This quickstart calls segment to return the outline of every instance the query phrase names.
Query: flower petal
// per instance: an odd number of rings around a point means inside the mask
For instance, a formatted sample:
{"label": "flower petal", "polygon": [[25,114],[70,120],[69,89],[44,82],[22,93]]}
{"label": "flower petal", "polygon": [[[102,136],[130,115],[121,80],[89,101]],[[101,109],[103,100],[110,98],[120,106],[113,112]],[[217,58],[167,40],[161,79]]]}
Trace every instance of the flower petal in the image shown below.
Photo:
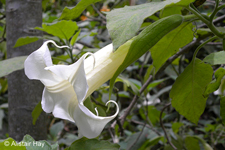
{"label": "flower petal", "polygon": [[[76,94],[77,94],[77,98],[80,104],[84,99],[88,90],[88,86],[85,73],[84,66],[84,61],[88,54],[89,55],[92,53],[87,53],[83,55],[78,61],[71,65],[58,65],[47,67],[44,69],[49,70],[58,76],[69,82],[70,82],[73,87]],[[93,62],[92,63],[93,65]]]}
{"label": "flower petal", "polygon": [[116,113],[113,115],[109,117],[103,117],[97,116],[94,114],[89,110],[82,104],[78,104],[77,108],[75,108],[75,111],[73,115],[75,121],[79,131],[79,137],[86,136],[84,137],[90,138],[94,138],[98,136],[102,131],[106,124],[113,119],[114,119],[119,112],[119,108],[116,102],[111,100],[107,102],[106,105],[110,102],[112,102],[116,105],[117,109]]}
{"label": "flower petal", "polygon": [[78,103],[77,99],[76,98],[76,94],[73,89],[73,88],[69,82],[67,82],[67,85],[63,85],[62,83],[62,86],[59,91],[55,92],[56,89],[55,88],[52,92],[51,90],[53,89],[44,88],[41,105],[42,103],[42,108],[45,112],[49,113],[52,112],[55,117],[68,120],[72,122],[74,122],[74,119],[70,116],[73,116],[74,109],[77,107]]}
{"label": "flower petal", "polygon": [[[46,41],[40,48],[29,55],[25,61],[24,65],[25,73],[29,79],[35,79],[39,80],[45,85],[51,86],[56,84],[60,81],[62,81],[62,79],[56,76],[50,72],[44,69],[44,68],[48,66],[52,66],[52,62],[51,57],[47,44],[50,42],[51,42],[58,47],[60,47],[55,44],[55,42],[50,40],[51,41]],[[62,48],[61,46],[60,48]]]}

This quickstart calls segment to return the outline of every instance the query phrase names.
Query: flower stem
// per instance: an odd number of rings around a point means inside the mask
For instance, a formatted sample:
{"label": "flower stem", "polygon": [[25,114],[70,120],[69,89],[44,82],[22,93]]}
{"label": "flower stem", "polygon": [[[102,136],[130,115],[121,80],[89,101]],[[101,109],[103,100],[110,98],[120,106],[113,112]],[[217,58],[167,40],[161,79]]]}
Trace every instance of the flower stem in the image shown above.
{"label": "flower stem", "polygon": [[185,8],[187,9],[193,13],[195,15],[208,26],[211,31],[217,36],[223,39],[224,38],[224,34],[220,33],[220,31],[218,31],[212,22],[213,21],[211,21],[206,17],[205,17],[196,10],[192,8],[194,7],[193,4],[190,4],[190,6]]}
{"label": "flower stem", "polygon": [[218,38],[219,37],[215,36],[207,40],[199,46],[197,48],[194,53],[193,58],[194,60],[196,57],[198,52],[203,46],[209,42],[210,42]]}

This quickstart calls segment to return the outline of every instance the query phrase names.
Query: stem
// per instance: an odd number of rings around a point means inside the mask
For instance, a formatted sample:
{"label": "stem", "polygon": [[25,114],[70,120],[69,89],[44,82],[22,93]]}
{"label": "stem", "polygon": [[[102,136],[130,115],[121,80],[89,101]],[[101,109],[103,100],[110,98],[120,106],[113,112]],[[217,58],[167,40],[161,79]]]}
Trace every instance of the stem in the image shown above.
{"label": "stem", "polygon": [[221,34],[220,31],[218,31],[212,22],[211,20],[211,22],[200,14],[200,13],[191,7],[193,4],[190,4],[190,6],[185,8],[187,9],[193,13],[195,15],[208,26],[213,33],[217,36],[221,38],[224,38],[224,34]]}
{"label": "stem", "polygon": [[197,48],[194,53],[193,57],[193,61],[195,57],[196,59],[196,56],[199,50],[205,45],[209,42],[210,42],[218,38],[219,37],[215,36],[207,40],[199,46]]}
{"label": "stem", "polygon": [[183,16],[185,22],[186,21],[193,20],[197,19],[196,15],[192,14],[193,15],[189,15]]}
{"label": "stem", "polygon": [[218,8],[219,4],[219,0],[216,0],[215,7],[211,15],[210,16],[210,20],[212,23],[214,16],[215,18],[216,13],[219,11]]}
{"label": "stem", "polygon": [[172,104],[170,103],[169,103],[165,106],[164,107],[160,113],[160,124],[165,134],[167,141],[171,146],[174,150],[178,150],[177,149],[170,140],[167,133],[162,121],[162,115],[164,110]]}

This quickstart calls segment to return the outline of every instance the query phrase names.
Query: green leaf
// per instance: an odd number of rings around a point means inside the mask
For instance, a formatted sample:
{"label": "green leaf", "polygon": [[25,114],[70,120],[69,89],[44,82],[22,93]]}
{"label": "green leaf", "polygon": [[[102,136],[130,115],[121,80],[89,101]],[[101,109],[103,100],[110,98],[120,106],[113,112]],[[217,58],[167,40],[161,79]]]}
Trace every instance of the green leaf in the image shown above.
{"label": "green leaf", "polygon": [[175,14],[181,14],[182,7],[167,7],[163,9],[160,13],[160,18],[162,18]]}
{"label": "green leaf", "polygon": [[64,126],[63,122],[61,121],[56,123],[50,128],[50,134],[53,139],[53,140],[57,140],[57,138],[62,130],[63,130]]}
{"label": "green leaf", "polygon": [[90,5],[97,2],[102,1],[100,0],[82,0],[74,7],[65,7],[63,11],[61,16],[60,17],[61,20],[71,20],[76,18],[79,17],[82,12]]}
{"label": "green leaf", "polygon": [[0,146],[1,150],[26,150],[26,147],[20,143],[20,144],[15,141],[14,139],[10,138],[7,139],[2,142],[0,142]]}
{"label": "green leaf", "polygon": [[187,136],[185,139],[185,146],[187,149],[188,150],[200,150],[199,141],[199,140],[194,137],[191,136]]}
{"label": "green leaf", "polygon": [[33,36],[30,36],[26,37],[22,37],[17,40],[15,46],[14,44],[14,48],[19,47],[24,45],[29,44],[36,41],[40,39],[42,39],[42,37],[35,36],[31,37]]}
{"label": "green leaf", "polygon": [[211,93],[217,90],[219,87],[221,83],[221,81],[225,74],[225,69],[221,68],[220,67],[217,71],[216,69],[215,76],[216,80],[214,80],[211,82],[210,82],[209,86],[208,84],[204,93],[205,98],[206,97]]}
{"label": "green leaf", "polygon": [[99,149],[104,150],[118,150],[120,146],[117,144],[111,144],[110,142],[106,141],[100,141],[96,139],[88,139],[84,137],[85,138],[82,138],[78,140],[77,140],[71,144],[71,146],[67,149],[70,150],[101,150]]}
{"label": "green leaf", "polygon": [[152,2],[140,5],[132,6],[126,6],[123,8],[115,9],[109,12],[106,12],[107,16],[107,28],[111,37],[113,41],[114,50],[115,49],[116,49],[121,45],[134,36],[135,36],[144,20],[144,19],[165,7],[165,6],[170,4],[179,2],[181,0],[168,0],[166,1],[156,2]]}
{"label": "green leaf", "polygon": [[29,135],[25,135],[22,142],[26,144],[26,150],[56,150],[55,146],[56,147],[58,147],[58,144],[57,143],[51,146],[48,142],[44,140],[40,141],[36,141]]}
{"label": "green leaf", "polygon": [[56,36],[63,40],[64,39],[68,41],[74,34],[77,29],[78,31],[78,27],[76,23],[76,22],[71,21],[67,21],[63,20],[55,23],[47,24],[42,24],[42,28],[38,27],[35,27],[35,29],[47,32],[47,33],[52,35],[55,36]]}
{"label": "green leaf", "polygon": [[178,132],[181,126],[182,127],[184,124],[180,122],[175,122],[173,123],[172,124],[172,129],[174,133],[178,133]]}
{"label": "green leaf", "polygon": [[[148,115],[148,117],[152,124],[154,125],[159,122],[160,112],[161,111],[157,110],[155,106],[147,106],[148,110],[147,109]],[[145,114],[144,109],[139,109],[139,112],[141,116],[145,121],[146,119],[146,118]],[[165,113],[163,113],[162,118],[165,116]]]}
{"label": "green leaf", "polygon": [[41,100],[35,107],[33,111],[32,111],[33,125],[35,125],[38,118],[43,110],[42,111]]}
{"label": "green leaf", "polygon": [[204,91],[206,86],[208,85],[212,78],[213,70],[210,65],[206,64],[199,59],[196,58],[187,66],[180,76],[176,79],[175,83],[174,83],[170,93],[170,96],[172,100],[172,105],[179,113],[185,117],[190,121],[196,124],[197,124],[200,116],[203,112],[205,108],[205,104],[207,99],[208,98],[203,96]]}
{"label": "green leaf", "polygon": [[225,58],[224,60],[225,56],[225,51],[222,51],[218,52],[212,53],[207,56],[203,59],[203,61],[212,65],[225,64]]}
{"label": "green leaf", "polygon": [[153,60],[153,64],[155,68],[155,72],[157,72],[160,67],[165,63],[167,59],[179,51],[179,47],[180,48],[191,42],[193,39],[193,33],[192,29],[193,25],[188,22],[186,22],[174,30],[169,33],[160,40],[156,45],[151,48],[151,55]]}
{"label": "green leaf", "polygon": [[70,42],[70,45],[73,46],[77,40],[78,36],[79,35],[81,30],[79,29],[78,33],[77,31],[76,33],[72,38]]}
{"label": "green leaf", "polygon": [[222,119],[222,122],[225,126],[225,97],[221,97],[220,104],[220,115]]}
{"label": "green leaf", "polygon": [[24,62],[27,57],[28,56],[18,56],[20,57],[16,57],[8,59],[1,61],[0,62],[0,66],[1,70],[0,73],[0,77],[6,76],[7,75],[13,72],[14,71],[16,71],[24,68]]}
{"label": "green leaf", "polygon": [[128,47],[129,49],[129,50],[123,62],[117,70],[113,76],[110,82],[110,93],[111,93],[114,82],[116,78],[123,70],[140,57],[146,52],[150,49],[162,38],[171,31],[178,27],[178,26],[182,24],[183,20],[183,17],[180,15],[171,15],[173,16],[166,17],[155,22],[150,25],[142,31],[139,35],[132,39],[126,42],[126,43],[119,47],[117,51],[123,50],[123,51],[127,50]]}

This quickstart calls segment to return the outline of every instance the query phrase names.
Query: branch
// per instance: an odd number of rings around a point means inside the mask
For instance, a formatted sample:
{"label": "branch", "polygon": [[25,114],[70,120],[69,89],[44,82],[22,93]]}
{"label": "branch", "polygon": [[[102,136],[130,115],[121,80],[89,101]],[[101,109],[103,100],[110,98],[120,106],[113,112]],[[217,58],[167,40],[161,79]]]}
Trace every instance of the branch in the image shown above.
{"label": "branch", "polygon": [[177,149],[170,140],[168,136],[165,128],[162,121],[162,115],[164,110],[172,104],[170,103],[167,104],[167,105],[163,107],[162,111],[160,113],[160,124],[165,134],[167,141],[171,146],[174,150],[178,150]]}
{"label": "branch", "polygon": [[106,17],[95,7],[92,3],[91,5],[93,8],[99,15],[101,17],[105,20],[106,20]]}
{"label": "branch", "polygon": [[[148,124],[146,124],[147,129],[148,128],[155,132],[157,135],[161,136],[160,132],[158,132],[158,131]],[[145,123],[140,122],[135,120],[131,120],[129,121],[136,124],[143,125],[144,127]]]}
{"label": "branch", "polygon": [[[122,126],[126,118],[130,112],[132,108],[133,108],[137,101],[139,97],[138,95],[135,95],[132,101],[129,106],[128,106],[124,112],[123,116],[120,117],[121,122]],[[139,91],[140,96],[151,82],[152,78],[152,75],[150,75],[150,76],[146,82],[144,84]]]}

